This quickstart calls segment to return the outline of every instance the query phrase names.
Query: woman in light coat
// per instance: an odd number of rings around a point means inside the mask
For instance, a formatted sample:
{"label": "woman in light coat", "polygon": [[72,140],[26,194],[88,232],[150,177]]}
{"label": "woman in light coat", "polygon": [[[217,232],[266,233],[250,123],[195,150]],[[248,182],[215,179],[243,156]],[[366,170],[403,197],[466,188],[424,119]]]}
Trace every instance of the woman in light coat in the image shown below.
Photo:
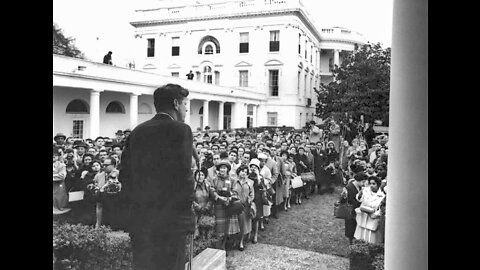
{"label": "woman in light coat", "polygon": [[357,226],[356,227],[354,237],[372,243],[380,243],[382,240],[382,234],[379,228],[381,213],[380,205],[385,196],[385,194],[379,189],[381,182],[380,178],[376,176],[370,176],[368,179],[368,185],[361,190],[356,196],[357,200],[361,203],[360,207],[355,209]]}

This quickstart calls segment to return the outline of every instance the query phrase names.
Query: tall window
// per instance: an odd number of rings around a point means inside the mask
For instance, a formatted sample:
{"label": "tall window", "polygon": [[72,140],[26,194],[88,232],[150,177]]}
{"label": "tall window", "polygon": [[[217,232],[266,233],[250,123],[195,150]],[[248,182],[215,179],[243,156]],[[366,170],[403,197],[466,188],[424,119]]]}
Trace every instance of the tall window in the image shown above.
{"label": "tall window", "polygon": [[301,54],[301,34],[299,34],[298,43],[298,54]]}
{"label": "tall window", "polygon": [[196,71],[196,75],[197,81],[200,81],[201,77],[201,73],[198,71]]}
{"label": "tall window", "polygon": [[243,33],[240,33],[240,53],[248,53],[249,51],[249,33],[247,32]]}
{"label": "tall window", "polygon": [[304,97],[306,97],[307,87],[307,74],[308,76],[307,72],[304,77]]}
{"label": "tall window", "polygon": [[272,126],[276,126],[278,125],[277,122],[278,116],[277,112],[267,112],[267,117],[268,125]]}
{"label": "tall window", "polygon": [[247,109],[247,128],[252,128],[253,126],[253,106],[248,106]]}
{"label": "tall window", "polygon": [[301,128],[303,124],[301,123],[303,123],[302,120],[302,113],[300,113],[299,116],[299,123]]}
{"label": "tall window", "polygon": [[207,45],[205,48],[205,54],[213,54],[213,49],[212,45]]}
{"label": "tall window", "polygon": [[73,120],[73,130],[72,134],[74,138],[83,138],[83,131],[84,121],[82,120]]}
{"label": "tall window", "polygon": [[312,57],[313,53],[313,46],[310,46],[310,63],[314,63],[312,61],[313,59],[313,55]]}
{"label": "tall window", "polygon": [[203,71],[204,75],[204,82],[212,84],[212,68],[209,66],[205,66]]}
{"label": "tall window", "polygon": [[310,93],[309,97],[312,98],[313,94],[312,96],[313,86],[313,77],[314,76],[310,77],[310,88],[309,86]]}
{"label": "tall window", "polygon": [[270,52],[279,51],[279,44],[280,46],[279,39],[279,30],[274,30],[276,31],[270,31],[270,43],[269,50]]}
{"label": "tall window", "polygon": [[171,72],[171,76],[174,77],[179,77],[179,72]]}
{"label": "tall window", "polygon": [[240,70],[239,73],[239,86],[242,87],[248,87],[248,71],[246,70]]}
{"label": "tall window", "polygon": [[154,57],[155,43],[155,39],[151,38],[152,39],[147,39],[147,57]]}
{"label": "tall window", "polygon": [[300,88],[301,76],[301,71],[298,71],[297,82],[297,94],[301,93],[300,92]]}
{"label": "tall window", "polygon": [[218,85],[220,84],[220,72],[218,71],[213,72],[215,73],[215,84]]}
{"label": "tall window", "polygon": [[271,96],[278,96],[279,91],[278,86],[278,70],[269,70],[269,91]]}
{"label": "tall window", "polygon": [[172,37],[172,56],[178,56],[180,55],[179,38],[180,37]]}
{"label": "tall window", "polygon": [[307,60],[307,39],[305,42],[305,60]]}

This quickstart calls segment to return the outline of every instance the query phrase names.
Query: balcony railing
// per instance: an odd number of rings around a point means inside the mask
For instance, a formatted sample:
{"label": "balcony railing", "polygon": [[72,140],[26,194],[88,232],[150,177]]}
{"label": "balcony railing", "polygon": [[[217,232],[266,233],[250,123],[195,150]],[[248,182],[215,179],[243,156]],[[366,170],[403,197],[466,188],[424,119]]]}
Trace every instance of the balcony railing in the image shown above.
{"label": "balcony railing", "polygon": [[215,3],[209,4],[189,5],[173,7],[154,8],[148,9],[136,9],[132,19],[132,23],[147,21],[158,21],[174,19],[201,17],[205,17],[219,15],[226,15],[252,12],[287,9],[296,8],[301,8],[305,14],[310,14],[305,10],[301,0],[267,0],[263,1],[247,0],[242,1],[236,1]]}
{"label": "balcony railing", "polygon": [[323,38],[323,39],[328,40],[335,39],[348,40],[357,43],[366,43],[366,41],[365,37],[361,34],[357,32],[346,29],[345,29],[334,27],[330,28],[322,28],[321,30],[321,34]]}

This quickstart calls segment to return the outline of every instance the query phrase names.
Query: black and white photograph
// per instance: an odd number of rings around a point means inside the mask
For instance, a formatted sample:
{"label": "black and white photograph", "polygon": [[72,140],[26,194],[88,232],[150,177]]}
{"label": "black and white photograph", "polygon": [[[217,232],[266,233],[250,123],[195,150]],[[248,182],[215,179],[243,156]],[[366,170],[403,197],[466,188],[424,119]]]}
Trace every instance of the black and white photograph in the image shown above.
{"label": "black and white photograph", "polygon": [[372,0],[53,0],[53,269],[178,270],[384,270],[428,269],[428,156],[427,1]]}

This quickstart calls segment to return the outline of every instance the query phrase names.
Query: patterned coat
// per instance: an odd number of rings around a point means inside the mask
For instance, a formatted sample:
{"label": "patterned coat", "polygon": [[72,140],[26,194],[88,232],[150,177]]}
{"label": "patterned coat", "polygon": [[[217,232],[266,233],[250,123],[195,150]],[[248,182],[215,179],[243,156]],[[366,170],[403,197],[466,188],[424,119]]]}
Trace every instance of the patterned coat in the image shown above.
{"label": "patterned coat", "polygon": [[[232,179],[228,176],[224,177],[217,175],[217,177],[213,179],[212,184],[210,188],[210,195],[214,200],[214,206],[216,226],[215,229],[218,234],[224,234],[227,220],[225,209],[225,205],[223,205],[221,201],[217,200],[219,196],[220,191],[224,189],[233,193],[232,191],[233,183]],[[227,231],[227,235],[232,235],[238,233],[240,230],[237,215],[233,215],[228,218],[229,224]]]}

